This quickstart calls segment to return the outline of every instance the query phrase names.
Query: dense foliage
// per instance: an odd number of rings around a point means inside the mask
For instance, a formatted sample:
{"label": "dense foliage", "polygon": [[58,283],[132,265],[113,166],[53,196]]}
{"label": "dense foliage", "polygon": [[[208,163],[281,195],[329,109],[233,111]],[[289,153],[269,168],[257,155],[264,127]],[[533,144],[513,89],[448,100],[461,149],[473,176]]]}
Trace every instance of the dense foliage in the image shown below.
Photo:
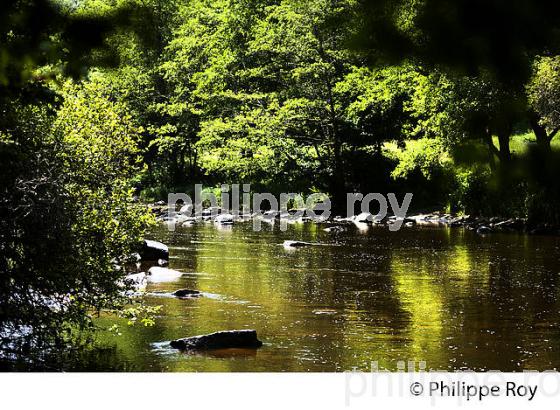
{"label": "dense foliage", "polygon": [[[495,31],[487,18],[477,27],[472,12],[458,13],[469,6],[460,2],[359,2],[350,0],[218,1],[193,0],[176,5],[177,19],[169,19],[164,31],[167,41],[158,57],[142,67],[132,62],[127,69],[111,73],[115,81],[126,81],[132,68],[146,81],[140,100],[146,127],[145,140],[148,171],[138,180],[145,196],[158,199],[170,190],[188,189],[194,181],[215,185],[226,182],[252,183],[255,190],[328,191],[336,205],[342,205],[345,191],[415,192],[415,208],[444,208],[472,213],[526,216],[531,213],[532,196],[550,182],[534,173],[535,155],[546,155],[545,167],[554,163],[552,141],[556,134],[555,103],[557,87],[555,57],[547,56],[556,46],[554,31],[541,32],[535,24],[544,14],[542,5],[519,1],[511,9],[499,2],[476,4],[475,9],[492,16],[510,10],[501,18],[525,24],[528,29],[512,39]],[[512,150],[512,141],[533,134],[521,151]],[[497,48],[511,51],[512,55],[484,54]],[[454,26],[452,38],[440,36],[442,30]],[[544,174],[549,175],[555,170],[547,168]],[[451,52],[453,46],[462,53]]]}
{"label": "dense foliage", "polygon": [[[13,24],[3,27],[2,55],[7,57],[3,66],[0,94],[0,356],[20,359],[30,356],[39,349],[66,345],[77,331],[91,327],[91,316],[102,309],[116,309],[123,303],[122,269],[118,265],[137,247],[151,219],[145,210],[131,203],[132,192],[131,179],[139,170],[137,145],[141,130],[131,117],[128,108],[111,98],[109,86],[91,76],[89,81],[82,84],[67,79],[65,68],[55,66],[70,49],[56,39],[48,46],[43,42],[58,36],[72,36],[74,17],[62,10],[40,2],[21,1],[12,3],[8,19]],[[47,25],[35,27],[35,33],[26,24],[47,11],[54,20],[65,23],[59,27]],[[66,61],[83,67],[91,50],[87,41]],[[90,24],[91,35],[103,38],[107,33],[102,24],[96,29]],[[26,46],[18,51],[15,46],[20,43]]]}

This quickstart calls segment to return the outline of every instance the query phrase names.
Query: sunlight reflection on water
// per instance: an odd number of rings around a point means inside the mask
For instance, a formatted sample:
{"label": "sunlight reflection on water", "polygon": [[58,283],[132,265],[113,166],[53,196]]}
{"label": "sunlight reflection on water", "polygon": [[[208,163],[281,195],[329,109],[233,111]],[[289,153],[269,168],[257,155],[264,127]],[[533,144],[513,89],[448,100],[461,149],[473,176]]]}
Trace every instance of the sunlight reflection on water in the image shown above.
{"label": "sunlight reflection on water", "polygon": [[[342,371],[357,367],[368,371],[371,361],[378,361],[380,367],[395,370],[399,360],[426,361],[429,369],[454,370],[459,368],[508,370],[533,369],[544,370],[560,367],[560,317],[559,278],[560,238],[513,235],[491,235],[483,237],[462,229],[420,227],[391,232],[382,227],[373,227],[361,233],[354,227],[336,235],[323,231],[324,226],[311,224],[292,225],[283,233],[273,227],[254,233],[250,224],[238,224],[226,233],[210,225],[199,225],[171,232],[162,226],[152,235],[171,247],[170,267],[187,273],[175,282],[149,285],[143,300],[149,304],[164,306],[154,327],[123,327],[121,336],[105,335],[105,342],[117,344],[117,360],[130,363],[138,370],[195,371]],[[186,356],[170,349],[167,340],[229,329],[255,329],[265,345],[252,353],[225,350],[208,354]],[[281,245],[286,239],[325,244],[286,251]],[[202,297],[180,299],[170,296],[181,287],[202,291]]]}

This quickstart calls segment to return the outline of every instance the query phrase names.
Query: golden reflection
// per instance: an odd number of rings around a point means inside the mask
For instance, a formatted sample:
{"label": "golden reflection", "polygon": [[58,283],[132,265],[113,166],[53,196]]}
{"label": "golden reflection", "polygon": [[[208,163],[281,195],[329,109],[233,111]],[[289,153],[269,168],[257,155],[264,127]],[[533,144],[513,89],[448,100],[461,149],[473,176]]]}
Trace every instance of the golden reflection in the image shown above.
{"label": "golden reflection", "polygon": [[[336,235],[323,231],[324,226],[306,223],[290,225],[285,233],[277,226],[263,225],[263,231],[254,232],[249,222],[224,231],[209,224],[169,233],[164,226],[156,238],[170,245],[171,253],[170,268],[186,273],[175,282],[148,285],[145,303],[164,306],[153,327],[129,326],[120,320],[118,332],[100,335],[100,344],[107,347],[116,344],[119,363],[133,370],[158,371],[342,371],[355,367],[368,371],[373,361],[381,368],[396,370],[399,362],[425,361],[430,369],[487,368],[510,370],[528,366],[545,369],[553,362],[559,365],[558,356],[546,350],[560,339],[549,332],[549,325],[557,320],[558,292],[547,292],[544,285],[554,290],[556,277],[549,271],[556,266],[559,245],[546,239],[528,241],[522,237],[499,238],[501,247],[493,236],[483,238],[469,231],[415,228],[392,233],[382,227],[369,228],[365,231],[350,227],[346,232]],[[265,346],[252,352],[226,350],[207,354],[182,354],[169,348],[169,340],[217,331],[254,328]],[[204,292],[204,297],[185,300],[162,296],[183,287]],[[287,251],[282,245],[286,239],[321,244]],[[101,317],[97,322],[108,327],[115,322],[114,318]],[[532,328],[539,332],[539,344],[531,342],[536,336],[524,330]],[[528,274],[527,265],[537,273]]]}

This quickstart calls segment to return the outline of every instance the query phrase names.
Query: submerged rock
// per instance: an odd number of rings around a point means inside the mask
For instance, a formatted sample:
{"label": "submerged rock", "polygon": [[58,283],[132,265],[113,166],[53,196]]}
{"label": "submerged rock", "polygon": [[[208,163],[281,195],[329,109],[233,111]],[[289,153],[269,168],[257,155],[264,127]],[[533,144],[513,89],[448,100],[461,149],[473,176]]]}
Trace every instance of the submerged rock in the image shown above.
{"label": "submerged rock", "polygon": [[307,242],[299,241],[286,240],[285,242],[284,240],[283,246],[288,248],[299,247],[312,246],[313,244]]}
{"label": "submerged rock", "polygon": [[170,342],[171,347],[181,350],[207,350],[214,349],[237,348],[257,348],[262,346],[262,342],[257,338],[257,334],[255,330],[232,330],[230,331],[223,331],[205,335],[196,336],[175,340]]}
{"label": "submerged rock", "polygon": [[189,297],[194,297],[201,296],[201,292],[196,290],[184,289],[179,289],[173,293],[173,295],[180,298]]}
{"label": "submerged rock", "polygon": [[337,310],[331,309],[317,309],[312,311],[312,313],[316,315],[334,315],[338,313]]}
{"label": "submerged rock", "polygon": [[477,228],[476,233],[480,235],[484,235],[487,234],[492,233],[492,229],[490,227],[486,226],[481,226]]}
{"label": "submerged rock", "polygon": [[148,277],[147,279],[149,283],[154,283],[169,282],[174,281],[181,277],[183,273],[175,270],[162,267],[158,267],[154,266],[149,269],[148,273]]}
{"label": "submerged rock", "polygon": [[160,242],[155,241],[151,240],[145,240],[139,253],[142,260],[155,261],[160,259],[169,260],[169,250],[167,246]]}

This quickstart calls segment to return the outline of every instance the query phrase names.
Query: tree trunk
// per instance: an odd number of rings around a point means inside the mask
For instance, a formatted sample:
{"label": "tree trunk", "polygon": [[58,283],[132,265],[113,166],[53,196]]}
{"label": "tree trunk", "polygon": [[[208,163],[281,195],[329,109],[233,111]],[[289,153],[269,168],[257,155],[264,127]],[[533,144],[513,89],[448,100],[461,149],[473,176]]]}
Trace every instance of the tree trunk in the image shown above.
{"label": "tree trunk", "polygon": [[340,141],[335,134],[333,145],[333,154],[334,158],[333,175],[331,186],[331,191],[333,196],[332,207],[333,212],[340,213],[344,210],[346,200],[346,196],[344,167],[342,157],[342,149]]}
{"label": "tree trunk", "polygon": [[[332,196],[332,211],[336,213],[344,212],[346,201],[346,179],[344,167],[344,162],[342,156],[342,142],[339,127],[339,119],[335,104],[334,98],[333,85],[336,81],[327,73],[324,78],[327,95],[326,96],[328,108],[328,114],[330,118],[331,141],[333,149],[333,174],[330,184],[330,189]],[[327,63],[332,64],[323,47],[323,40],[317,27],[313,27],[313,31],[319,46],[318,51],[323,61]]]}
{"label": "tree trunk", "polygon": [[548,134],[546,128],[539,123],[539,119],[536,114],[532,113],[530,116],[530,124],[536,138],[537,145],[543,152],[547,153],[551,151],[551,140],[554,135],[550,136]]}
{"label": "tree trunk", "polygon": [[511,161],[510,140],[511,135],[512,131],[510,126],[506,127],[498,131],[499,151],[500,155],[499,155],[501,163],[508,163]]}
{"label": "tree trunk", "polygon": [[499,155],[499,153],[497,149],[494,145],[491,132],[488,130],[486,130],[483,138],[488,147],[489,161],[490,167],[492,171],[496,171],[496,166],[495,155]]}

